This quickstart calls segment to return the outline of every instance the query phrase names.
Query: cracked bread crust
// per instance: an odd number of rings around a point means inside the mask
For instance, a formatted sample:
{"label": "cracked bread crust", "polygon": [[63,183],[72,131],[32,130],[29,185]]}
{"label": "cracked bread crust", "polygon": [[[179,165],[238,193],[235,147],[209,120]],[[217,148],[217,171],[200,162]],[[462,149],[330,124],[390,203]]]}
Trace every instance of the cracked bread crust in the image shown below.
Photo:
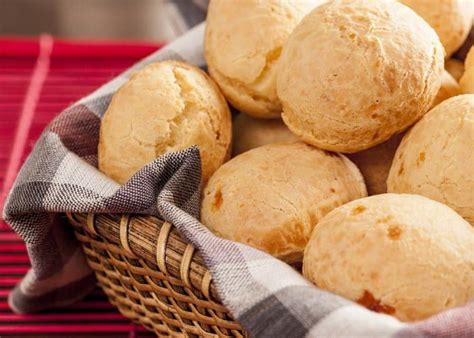
{"label": "cracked bread crust", "polygon": [[125,183],[132,175],[142,167],[165,153],[184,149],[193,145],[198,145],[201,153],[203,180],[208,179],[211,175],[229,156],[231,139],[231,115],[225,100],[217,87],[207,75],[196,67],[177,61],[164,61],[147,66],[132,76],[115,94],[102,120],[98,153],[100,170],[121,184]]}
{"label": "cracked bread crust", "polygon": [[242,1],[212,0],[209,5],[206,23],[205,44],[205,55],[209,72],[218,84],[231,104],[239,110],[258,118],[275,118],[280,116],[281,106],[276,94],[276,64],[280,55],[281,49],[287,38],[295,26],[310,9],[322,2],[322,0],[286,1],[269,0],[265,1],[250,0]]}
{"label": "cracked bread crust", "polygon": [[303,252],[312,230],[320,218],[336,207],[347,202],[367,195],[363,179],[357,167],[344,156],[336,153],[332,153],[317,149],[302,142],[272,144],[253,149],[234,158],[219,168],[209,181],[204,191],[201,215],[202,223],[219,236],[246,244],[266,252],[290,263],[301,261]]}
{"label": "cracked bread crust", "polygon": [[429,112],[405,135],[395,155],[387,181],[388,191],[396,193],[411,193],[425,196],[443,203],[451,207],[474,226],[474,94],[466,94],[453,97],[441,103]]}
{"label": "cracked bread crust", "polygon": [[440,86],[440,80],[444,65],[444,50],[434,30],[422,19],[407,7],[395,1],[385,0],[376,1],[366,0],[357,1],[337,0],[319,6],[307,15],[294,30],[283,49],[279,62],[277,78],[277,92],[283,107],[282,118],[292,131],[303,140],[322,149],[351,153],[363,150],[381,143],[412,125],[429,109]]}
{"label": "cracked bread crust", "polygon": [[432,26],[438,35],[446,51],[446,58],[449,58],[463,43],[468,35],[472,25],[474,6],[472,0],[440,0],[436,1],[430,0],[401,0],[399,1],[412,9]]}
{"label": "cracked bread crust", "polygon": [[[451,209],[445,205],[422,196],[403,194],[382,194],[350,202],[332,211],[319,222],[312,234],[304,254],[303,267],[303,275],[320,287],[369,307],[373,310],[393,315],[403,321],[421,320],[449,308],[463,305],[474,299],[474,228]],[[364,294],[369,294],[374,301],[367,303]]]}

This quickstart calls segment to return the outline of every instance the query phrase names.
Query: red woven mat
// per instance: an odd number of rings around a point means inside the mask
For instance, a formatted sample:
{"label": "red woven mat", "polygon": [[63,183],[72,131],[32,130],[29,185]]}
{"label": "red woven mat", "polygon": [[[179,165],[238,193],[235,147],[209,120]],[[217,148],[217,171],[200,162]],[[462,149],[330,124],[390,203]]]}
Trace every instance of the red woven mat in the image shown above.
{"label": "red woven mat", "polygon": [[[96,43],[56,40],[49,36],[42,36],[37,39],[26,39],[0,38],[0,206],[3,210],[3,202],[18,170],[42,131],[51,119],[67,106],[96,88],[140,59],[157,49],[159,45],[113,43],[107,42]],[[7,300],[8,292],[21,278],[29,267],[28,257],[23,242],[2,222],[0,226],[0,336],[15,335],[21,336],[66,337],[94,336],[127,337],[152,336],[140,326],[131,323],[113,308],[99,289],[79,303],[68,308],[35,315],[16,315],[9,310]]]}

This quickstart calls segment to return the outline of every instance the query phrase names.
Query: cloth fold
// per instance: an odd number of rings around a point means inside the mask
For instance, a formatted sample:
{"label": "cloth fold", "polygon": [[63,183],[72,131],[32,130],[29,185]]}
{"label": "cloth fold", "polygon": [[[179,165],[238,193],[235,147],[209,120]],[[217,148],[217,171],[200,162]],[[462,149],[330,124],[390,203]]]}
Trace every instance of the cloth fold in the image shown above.
{"label": "cloth fold", "polygon": [[[100,121],[112,95],[134,71],[149,63],[167,59],[183,60],[204,67],[202,48],[204,24],[201,24],[173,43],[148,57],[118,77],[64,111],[46,129],[22,168],[8,198],[4,212],[4,218],[26,243],[33,268],[10,296],[10,306],[16,312],[30,312],[75,301],[77,297],[88,292],[91,272],[86,266],[81,252],[71,230],[59,213],[68,212],[120,213],[136,213],[157,215],[175,225],[180,233],[199,250],[212,275],[216,288],[223,303],[252,336],[266,337],[345,336],[474,337],[474,303],[442,313],[425,321],[413,324],[402,323],[390,316],[374,313],[352,302],[314,287],[288,265],[262,252],[241,244],[216,237],[199,222],[201,167],[199,150],[195,147],[162,156],[140,170],[125,185],[120,186],[97,170],[97,149]],[[75,274],[68,273],[73,262],[77,269]]]}

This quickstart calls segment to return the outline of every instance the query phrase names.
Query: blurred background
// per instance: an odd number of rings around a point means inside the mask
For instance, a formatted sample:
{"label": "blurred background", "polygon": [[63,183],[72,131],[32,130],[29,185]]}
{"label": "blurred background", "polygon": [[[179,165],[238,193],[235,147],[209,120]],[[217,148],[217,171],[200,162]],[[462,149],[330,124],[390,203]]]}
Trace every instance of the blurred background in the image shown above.
{"label": "blurred background", "polygon": [[205,19],[205,13],[207,6],[207,0],[0,0],[0,35],[21,35],[32,36],[47,32],[57,37],[106,40],[135,40],[152,42],[157,41],[170,41]]}

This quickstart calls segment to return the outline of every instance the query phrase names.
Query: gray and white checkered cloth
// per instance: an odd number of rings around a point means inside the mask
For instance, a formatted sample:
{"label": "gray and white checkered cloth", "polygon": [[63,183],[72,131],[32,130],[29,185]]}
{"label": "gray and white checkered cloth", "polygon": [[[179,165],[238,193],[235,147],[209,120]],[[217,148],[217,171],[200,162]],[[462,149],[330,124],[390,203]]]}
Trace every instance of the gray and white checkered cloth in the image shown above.
{"label": "gray and white checkered cloth", "polygon": [[288,265],[264,253],[247,246],[215,237],[199,222],[200,166],[199,150],[194,147],[175,153],[166,154],[143,168],[124,185],[120,186],[96,170],[100,121],[114,92],[126,81],[130,74],[147,64],[166,59],[178,59],[205,67],[202,48],[204,25],[201,24],[173,43],[145,59],[95,92],[64,111],[54,120],[43,134],[23,167],[9,196],[3,217],[26,242],[32,264],[32,271],[25,277],[28,281],[17,287],[10,298],[11,305],[18,311],[30,311],[42,308],[49,297],[58,298],[61,291],[73,284],[77,294],[88,292],[85,284],[90,284],[90,271],[76,265],[75,270],[87,271],[81,277],[81,281],[59,282],[48,288],[46,283],[64,272],[72,258],[85,264],[83,258],[77,258],[78,246],[67,226],[57,215],[62,212],[133,213],[156,214],[175,225],[183,236],[199,250],[212,274],[214,282],[223,303],[252,336],[265,337],[376,337],[388,336],[407,337],[474,337],[474,303],[450,310],[421,322],[410,324],[403,323],[392,317],[372,312],[354,303],[315,287]]}

